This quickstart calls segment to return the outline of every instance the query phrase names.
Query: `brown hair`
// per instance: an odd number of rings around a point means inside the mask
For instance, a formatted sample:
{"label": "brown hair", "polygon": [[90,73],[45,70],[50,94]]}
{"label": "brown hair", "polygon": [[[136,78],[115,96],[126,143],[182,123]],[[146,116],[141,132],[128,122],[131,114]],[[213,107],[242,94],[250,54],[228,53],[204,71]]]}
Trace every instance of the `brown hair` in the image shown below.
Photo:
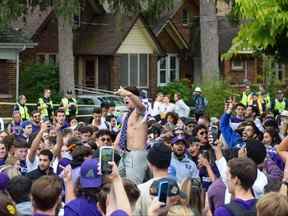
{"label": "brown hair", "polygon": [[287,197],[283,195],[276,192],[270,192],[262,197],[257,203],[256,206],[257,212],[257,216],[259,213],[259,216],[272,216],[270,215],[277,216],[287,216],[288,214],[288,204]]}
{"label": "brown hair", "polygon": [[228,163],[230,173],[232,177],[237,177],[240,181],[243,188],[243,189],[248,190],[252,187],[256,179],[257,175],[257,168],[255,162],[248,158],[232,158]]}
{"label": "brown hair", "polygon": [[3,216],[16,216],[17,214],[16,208],[14,203],[13,202],[10,198],[11,197],[9,197],[3,193],[0,193],[0,215]]}
{"label": "brown hair", "polygon": [[32,198],[32,204],[34,208],[42,211],[46,211],[51,209],[59,202],[59,198],[61,194],[62,189],[62,185],[61,180],[59,177],[55,176],[42,176],[42,177],[35,181],[32,186],[31,190]]}

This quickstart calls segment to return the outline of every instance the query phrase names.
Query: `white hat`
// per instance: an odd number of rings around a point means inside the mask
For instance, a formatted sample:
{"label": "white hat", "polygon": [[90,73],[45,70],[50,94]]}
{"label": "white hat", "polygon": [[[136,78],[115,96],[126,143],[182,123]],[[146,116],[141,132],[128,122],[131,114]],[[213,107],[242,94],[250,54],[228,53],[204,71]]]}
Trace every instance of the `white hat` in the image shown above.
{"label": "white hat", "polygon": [[288,111],[286,110],[285,110],[281,112],[281,116],[288,117]]}
{"label": "white hat", "polygon": [[194,91],[197,92],[202,92],[201,88],[197,86]]}

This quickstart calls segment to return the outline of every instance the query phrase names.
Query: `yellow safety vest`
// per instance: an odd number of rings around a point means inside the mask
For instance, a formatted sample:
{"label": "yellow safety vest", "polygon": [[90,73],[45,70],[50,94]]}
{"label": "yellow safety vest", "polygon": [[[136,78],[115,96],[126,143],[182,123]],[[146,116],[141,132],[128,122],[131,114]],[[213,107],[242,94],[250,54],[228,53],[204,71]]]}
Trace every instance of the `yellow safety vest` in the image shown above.
{"label": "yellow safety vest", "polygon": [[[65,96],[63,99],[62,97],[61,103],[63,106],[64,107],[68,106],[68,105],[72,103],[69,103],[69,98],[68,100]],[[67,108],[63,111],[65,111],[65,115],[68,116],[69,116],[70,112],[69,114],[69,108]],[[77,105],[77,100],[74,98],[72,98],[74,104]],[[76,116],[78,113],[78,107],[76,107]]]}
{"label": "yellow safety vest", "polygon": [[242,95],[241,103],[246,106],[247,106],[251,98],[251,94],[247,95],[245,91],[244,91]]}
{"label": "yellow safety vest", "polygon": [[29,120],[30,118],[30,117],[27,106],[26,105],[22,105],[19,103],[16,104],[19,109],[20,115],[21,115],[21,119],[24,121],[25,120]]}
{"label": "yellow safety vest", "polygon": [[285,110],[286,106],[286,102],[285,99],[281,102],[276,99],[275,100],[275,108],[274,109],[279,111],[279,113],[280,113]]}
{"label": "yellow safety vest", "polygon": [[[43,98],[39,98],[38,103],[39,107],[38,105],[39,112],[40,110],[41,118],[44,119],[45,117],[49,117],[48,112],[48,105],[45,103]],[[47,103],[50,104],[52,111],[52,116],[53,114],[53,104],[52,100],[51,100]]]}

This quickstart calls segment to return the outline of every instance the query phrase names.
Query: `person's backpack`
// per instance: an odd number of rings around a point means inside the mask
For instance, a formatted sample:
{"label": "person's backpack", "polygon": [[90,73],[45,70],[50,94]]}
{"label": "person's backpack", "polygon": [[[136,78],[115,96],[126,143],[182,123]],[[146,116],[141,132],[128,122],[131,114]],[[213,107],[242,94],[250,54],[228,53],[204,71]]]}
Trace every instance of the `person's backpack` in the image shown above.
{"label": "person's backpack", "polygon": [[234,216],[256,216],[257,214],[256,205],[257,201],[255,198],[255,203],[253,205],[250,209],[243,208],[241,205],[234,201],[232,201],[228,204],[223,206]]}

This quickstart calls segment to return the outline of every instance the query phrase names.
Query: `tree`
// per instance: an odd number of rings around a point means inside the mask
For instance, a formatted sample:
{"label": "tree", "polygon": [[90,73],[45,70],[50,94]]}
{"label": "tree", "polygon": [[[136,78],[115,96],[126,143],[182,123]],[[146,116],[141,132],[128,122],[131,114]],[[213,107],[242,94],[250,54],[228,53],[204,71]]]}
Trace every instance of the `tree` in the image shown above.
{"label": "tree", "polygon": [[200,0],[200,21],[201,55],[201,81],[209,81],[215,79],[219,79],[219,43],[218,26],[216,12],[216,4],[218,3],[213,0]]}
{"label": "tree", "polygon": [[[56,12],[58,19],[59,61],[59,66],[60,70],[59,74],[60,88],[61,92],[65,92],[69,89],[74,89],[75,80],[74,79],[74,68],[73,45],[73,36],[72,21],[74,15],[79,15],[80,11],[80,2],[84,3],[89,0],[19,0],[0,0],[0,26],[2,26],[17,18],[26,14],[28,10],[33,10],[34,8],[39,7],[44,10],[48,7],[52,7]],[[173,0],[99,0],[99,2],[108,4],[114,13],[123,14],[136,14],[143,12],[150,19],[157,18],[163,10],[171,9],[173,5]]]}
{"label": "tree", "polygon": [[287,49],[288,43],[288,0],[236,0],[235,7],[242,21],[241,27],[238,35],[234,38],[231,49],[222,57],[226,58],[230,58],[239,51],[246,49],[250,49],[256,52],[259,52],[271,55],[281,59],[288,59],[288,53]]}
{"label": "tree", "polygon": [[37,7],[40,7],[41,10],[45,10],[48,7],[53,7],[53,9],[56,13],[58,18],[58,24],[59,52],[58,50],[59,58],[59,65],[60,71],[59,75],[60,87],[60,91],[63,92],[67,91],[69,89],[74,89],[74,69],[73,46],[73,39],[72,24],[73,16],[79,14],[80,10],[80,0],[56,0],[52,1],[48,0],[2,0],[0,3],[0,26],[4,26],[8,24],[12,21],[24,15],[31,10],[33,10]]}

